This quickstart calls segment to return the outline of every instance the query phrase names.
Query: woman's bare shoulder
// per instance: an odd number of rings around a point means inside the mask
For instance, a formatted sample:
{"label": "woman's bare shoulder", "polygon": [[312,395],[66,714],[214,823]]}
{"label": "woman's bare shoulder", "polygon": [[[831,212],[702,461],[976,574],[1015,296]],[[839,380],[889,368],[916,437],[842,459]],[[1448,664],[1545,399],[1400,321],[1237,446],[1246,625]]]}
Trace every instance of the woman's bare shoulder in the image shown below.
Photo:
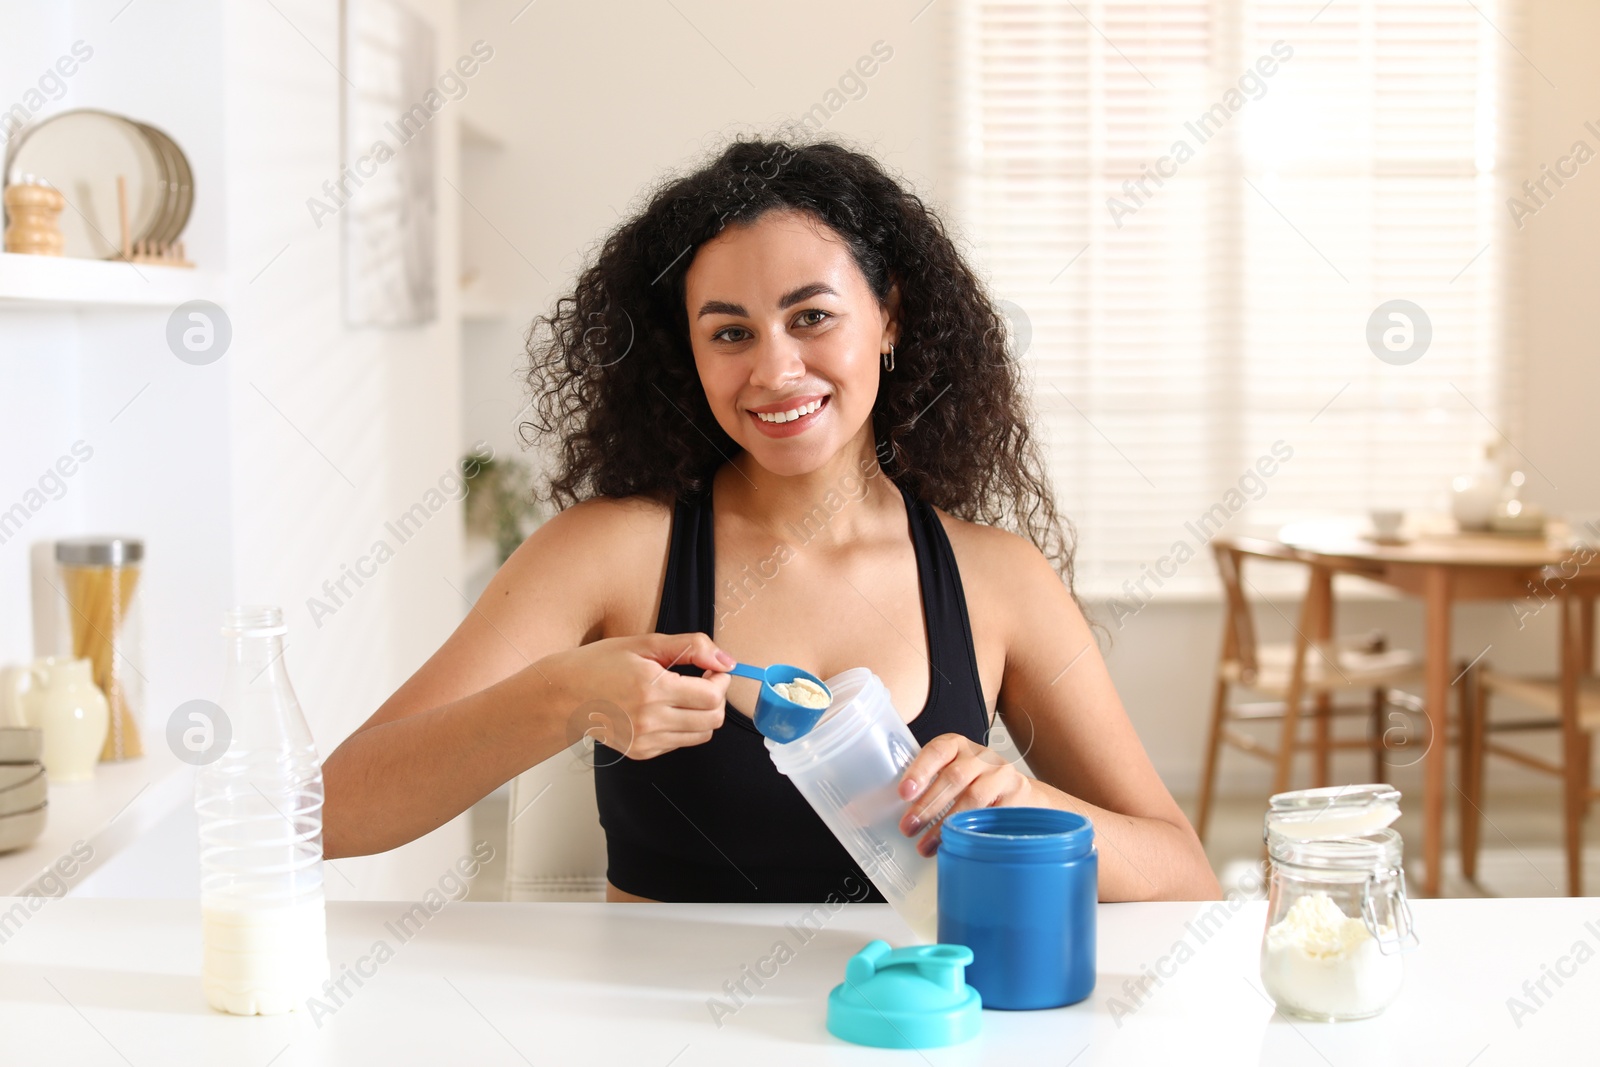
{"label": "woman's bare shoulder", "polygon": [[624,497],[593,497],[572,505],[552,516],[531,534],[504,565],[507,589],[555,586],[596,608],[590,616],[593,637],[649,631],[664,572],[671,531],[672,503],[668,495],[639,495]]}
{"label": "woman's bare shoulder", "polygon": [[547,520],[528,538],[512,559],[525,552],[536,553],[545,563],[560,566],[596,566],[612,571],[625,571],[641,563],[643,557],[653,556],[652,548],[660,548],[664,554],[670,534],[672,506],[669,500],[657,496],[636,495],[627,497],[594,497],[570,505]]}
{"label": "woman's bare shoulder", "polygon": [[593,497],[568,506],[543,524],[555,528],[562,536],[577,539],[599,538],[606,543],[650,536],[654,532],[665,529],[673,511],[671,500],[664,494],[640,494],[626,497]]}
{"label": "woman's bare shoulder", "polygon": [[1000,686],[1004,700],[1004,687],[1043,671],[1042,679],[1051,679],[1093,640],[1088,621],[1066,582],[1045,553],[1028,538],[1000,527],[961,520],[940,511],[957,563],[981,666],[985,647],[1004,664],[1004,679]]}
{"label": "woman's bare shoulder", "polygon": [[1003,528],[958,518],[941,508],[935,507],[964,577],[969,574],[995,584],[1008,584],[1019,579],[1030,581],[1045,572],[1054,574],[1054,568],[1037,546],[1026,538]]}
{"label": "woman's bare shoulder", "polygon": [[1073,622],[1082,617],[1073,595],[1052,561],[1028,538],[1000,527],[960,519],[936,508],[954,552],[969,609],[992,619],[1003,620],[1008,628],[1027,618],[1035,624]]}

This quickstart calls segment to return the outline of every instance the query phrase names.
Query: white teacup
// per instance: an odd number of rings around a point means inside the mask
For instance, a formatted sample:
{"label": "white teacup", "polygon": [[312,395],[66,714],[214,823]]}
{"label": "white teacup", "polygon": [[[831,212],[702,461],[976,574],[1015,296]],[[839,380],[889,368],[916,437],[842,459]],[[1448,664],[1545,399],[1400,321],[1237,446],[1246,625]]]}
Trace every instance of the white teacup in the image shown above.
{"label": "white teacup", "polygon": [[1381,541],[1393,541],[1399,539],[1405,515],[1404,511],[1399,509],[1372,509],[1369,514],[1375,537]]}

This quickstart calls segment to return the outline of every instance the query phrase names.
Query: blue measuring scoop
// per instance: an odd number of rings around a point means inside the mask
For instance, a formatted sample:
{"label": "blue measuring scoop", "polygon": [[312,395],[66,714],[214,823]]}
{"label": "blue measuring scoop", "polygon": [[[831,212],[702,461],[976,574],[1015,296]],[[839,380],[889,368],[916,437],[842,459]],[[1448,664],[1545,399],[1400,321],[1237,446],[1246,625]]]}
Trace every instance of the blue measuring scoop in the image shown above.
{"label": "blue measuring scoop", "polygon": [[789,700],[775,691],[773,685],[804,679],[816,684],[831,696],[831,691],[821,679],[806,671],[790,665],[777,664],[764,668],[737,662],[728,673],[762,682],[753,716],[754,724],[762,735],[780,743],[788,743],[808,733],[820,720],[827,708],[812,708]]}

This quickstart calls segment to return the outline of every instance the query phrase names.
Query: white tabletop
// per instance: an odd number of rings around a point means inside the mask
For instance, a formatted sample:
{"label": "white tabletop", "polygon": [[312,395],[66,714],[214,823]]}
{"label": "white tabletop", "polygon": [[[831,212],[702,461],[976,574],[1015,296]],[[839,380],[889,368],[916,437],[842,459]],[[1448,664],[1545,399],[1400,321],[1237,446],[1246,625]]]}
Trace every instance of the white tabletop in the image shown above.
{"label": "white tabletop", "polygon": [[[221,1015],[206,1007],[199,983],[200,923],[195,901],[51,899],[19,924],[0,928],[0,1061],[7,1064],[484,1064],[624,1064],[630,1067],[802,1064],[1056,1065],[1133,1064],[1489,1065],[1593,1062],[1600,1037],[1594,1006],[1600,989],[1600,906],[1592,899],[1413,901],[1422,947],[1408,957],[1405,990],[1386,1015],[1358,1023],[1311,1024],[1278,1017],[1261,993],[1256,961],[1265,904],[1126,904],[1099,906],[1098,986],[1088,1002],[1036,1013],[985,1011],[981,1036],[963,1045],[920,1052],[859,1049],[825,1031],[825,998],[852,954],[875,935],[905,945],[910,934],[884,905],[848,905],[830,916],[803,946],[794,930],[803,906],[448,903],[403,943],[389,926],[409,907],[403,902],[330,903],[329,941],[335,974],[386,942],[393,951],[332,1014],[315,1022],[308,1011],[252,1019]],[[718,1027],[707,1002],[773,951],[780,939],[797,952]],[[1569,974],[1535,1005],[1522,982],[1540,979],[1546,965]],[[1147,969],[1164,975],[1138,1005],[1123,984]],[[1219,905],[1223,909],[1204,940],[1189,922]],[[1507,1000],[1515,995],[1534,1010],[1514,1019]],[[0,922],[9,914],[17,899],[0,899]]]}

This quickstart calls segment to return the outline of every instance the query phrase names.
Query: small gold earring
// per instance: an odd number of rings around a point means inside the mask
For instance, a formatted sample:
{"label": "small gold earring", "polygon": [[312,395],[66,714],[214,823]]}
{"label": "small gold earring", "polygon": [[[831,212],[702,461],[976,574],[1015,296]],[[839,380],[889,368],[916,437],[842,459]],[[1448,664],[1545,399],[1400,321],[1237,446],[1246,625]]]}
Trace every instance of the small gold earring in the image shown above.
{"label": "small gold earring", "polygon": [[883,354],[883,363],[885,371],[892,372],[895,366],[894,353],[894,346],[891,342],[888,352]]}

